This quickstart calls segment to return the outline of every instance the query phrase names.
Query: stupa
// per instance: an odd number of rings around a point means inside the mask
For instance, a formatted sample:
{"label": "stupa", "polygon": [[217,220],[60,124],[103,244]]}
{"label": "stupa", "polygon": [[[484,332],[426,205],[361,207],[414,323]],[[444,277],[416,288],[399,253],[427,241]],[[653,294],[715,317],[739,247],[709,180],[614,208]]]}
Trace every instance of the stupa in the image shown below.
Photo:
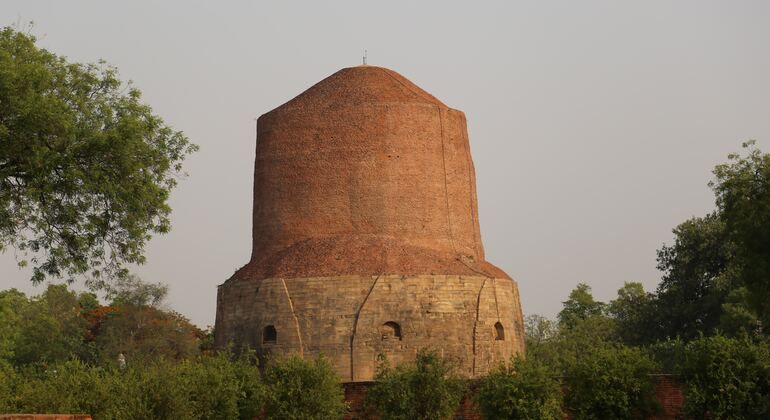
{"label": "stupa", "polygon": [[525,349],[522,312],[516,283],[501,270],[485,260],[479,228],[475,178],[464,113],[449,107],[393,70],[367,65],[342,69],[258,119],[254,178],[253,241],[251,260],[218,288],[215,334],[216,346],[249,346],[262,355],[295,353],[307,357],[324,354],[345,382],[372,380],[381,354],[393,365],[413,359],[418,349],[433,348],[454,362],[467,377],[478,376]]}

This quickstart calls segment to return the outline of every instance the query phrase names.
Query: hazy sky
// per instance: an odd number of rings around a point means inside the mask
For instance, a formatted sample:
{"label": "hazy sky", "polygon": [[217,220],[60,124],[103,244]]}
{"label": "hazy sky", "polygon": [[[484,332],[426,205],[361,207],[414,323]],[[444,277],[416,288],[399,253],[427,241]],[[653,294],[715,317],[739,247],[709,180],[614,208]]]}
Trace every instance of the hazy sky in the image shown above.
{"label": "hazy sky", "polygon": [[[190,175],[171,196],[173,232],[153,239],[147,249],[147,264],[135,270],[144,280],[166,282],[171,286],[169,305],[202,326],[214,323],[216,288],[250,257],[255,117],[274,108],[339,69],[359,64],[365,48],[371,64],[392,68],[467,116],[472,152],[476,167],[482,236],[488,259],[518,280],[524,312],[553,316],[577,282],[590,283],[598,299],[611,299],[624,281],[640,281],[651,291],[661,278],[655,267],[656,249],[672,240],[671,228],[687,219],[713,210],[713,195],[707,186],[713,168],[752,137],[765,152],[770,149],[770,1],[573,1],[491,2],[363,1],[253,2],[130,1],[3,1],[0,7],[0,26],[33,20],[42,46],[73,61],[92,62],[102,58],[119,68],[123,79],[132,79],[156,112],[202,147],[186,164]],[[0,256],[0,288],[16,287],[35,295],[43,289],[29,285],[29,271],[19,271],[10,252]]]}

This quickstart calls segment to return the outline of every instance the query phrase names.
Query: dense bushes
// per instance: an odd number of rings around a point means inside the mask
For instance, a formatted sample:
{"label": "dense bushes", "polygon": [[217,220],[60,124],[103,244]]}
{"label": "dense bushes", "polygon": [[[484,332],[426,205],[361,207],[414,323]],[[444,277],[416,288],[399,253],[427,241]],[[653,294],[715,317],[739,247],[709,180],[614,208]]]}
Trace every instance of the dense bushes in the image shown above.
{"label": "dense bushes", "polygon": [[449,418],[456,412],[466,388],[466,382],[454,374],[452,365],[432,351],[420,350],[414,363],[403,363],[393,369],[384,359],[378,368],[375,384],[369,389],[367,398],[369,407],[376,411],[382,420],[435,420]]}
{"label": "dense bushes", "polygon": [[269,418],[289,420],[340,419],[348,409],[344,399],[344,393],[337,376],[333,369],[326,359],[321,357],[311,360],[307,360],[295,355],[285,359],[271,360],[267,365],[264,376],[264,381],[268,391],[265,412]]}
{"label": "dense bushes", "polygon": [[654,378],[650,375],[657,372],[655,363],[640,349],[626,346],[608,344],[595,346],[568,367],[566,381],[568,385],[565,400],[567,408],[575,419],[620,419],[645,418],[659,410],[654,397]]}
{"label": "dense bushes", "polygon": [[757,419],[770,417],[770,349],[767,342],[754,342],[747,338],[735,339],[719,336],[700,338],[684,346],[679,356],[677,367],[680,379],[685,385],[685,412],[695,418],[730,419]]}
{"label": "dense bushes", "polygon": [[0,382],[0,411],[48,413],[62,412],[91,414],[96,418],[127,419],[144,418],[174,419],[179,418],[217,419],[226,418],[253,418],[262,406],[263,391],[256,367],[241,359],[231,361],[226,353],[178,363],[160,360],[150,365],[120,369],[89,366],[77,360],[69,361],[46,367],[40,366],[3,370]]}
{"label": "dense bushes", "polygon": [[526,359],[522,357],[516,357],[510,366],[501,366],[479,381],[479,385],[476,394],[476,400],[484,417],[488,419],[539,419],[550,420],[561,419],[565,416],[562,411],[562,393],[559,381],[553,377],[547,368],[535,359]]}
{"label": "dense bushes", "polygon": [[178,362],[162,359],[150,364],[130,366],[124,369],[94,367],[77,360],[73,360],[49,366],[27,366],[14,369],[9,365],[0,363],[0,412],[73,413],[87,413],[98,419],[252,419],[264,412],[271,418],[290,419],[340,419],[346,410],[341,385],[328,363],[321,359],[306,361],[298,357],[270,360],[263,376],[247,356],[232,359],[226,352]]}

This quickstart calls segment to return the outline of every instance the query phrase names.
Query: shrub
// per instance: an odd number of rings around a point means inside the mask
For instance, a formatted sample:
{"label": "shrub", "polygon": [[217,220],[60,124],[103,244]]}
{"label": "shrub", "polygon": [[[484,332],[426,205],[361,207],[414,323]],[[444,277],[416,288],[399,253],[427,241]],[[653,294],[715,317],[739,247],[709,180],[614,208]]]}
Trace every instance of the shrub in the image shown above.
{"label": "shrub", "polygon": [[605,344],[594,347],[570,364],[567,370],[568,391],[565,400],[567,408],[575,419],[618,419],[643,418],[659,410],[658,404],[654,399],[654,380],[650,375],[656,371],[656,365],[641,349],[614,344]]}
{"label": "shrub", "polygon": [[692,341],[685,346],[684,354],[677,373],[685,384],[685,412],[694,418],[733,419],[745,419],[768,418],[770,414],[770,350],[767,343],[754,343],[749,338],[733,339],[722,336],[713,336]]}
{"label": "shrub", "polygon": [[344,400],[344,393],[339,378],[327,360],[321,356],[312,360],[305,360],[299,356],[294,355],[283,359],[273,359],[268,361],[263,378],[267,390],[265,410],[266,415],[270,418],[286,420],[315,419],[339,419],[346,413],[347,406]]}
{"label": "shrub", "polygon": [[11,412],[16,412],[15,405],[16,407],[15,399],[18,376],[14,368],[9,364],[0,359],[0,413]]}
{"label": "shrub", "polygon": [[555,379],[550,373],[549,369],[536,360],[516,356],[509,366],[501,366],[480,380],[478,389],[476,393],[476,400],[484,417],[488,419],[563,419],[562,404],[562,393],[559,380]]}
{"label": "shrub", "polygon": [[212,356],[199,358],[194,361],[184,361],[177,366],[178,376],[195,419],[212,419],[233,418],[252,419],[259,413],[264,403],[263,398],[264,394],[257,367],[253,365],[244,357],[231,361],[229,353],[222,352]]}
{"label": "shrub", "polygon": [[456,411],[466,388],[465,381],[452,373],[452,365],[432,351],[421,350],[417,355],[414,363],[402,364],[393,369],[385,361],[379,366],[375,383],[368,391],[367,404],[378,412],[382,420],[433,420],[450,418]]}
{"label": "shrub", "polygon": [[104,372],[93,368],[77,360],[56,364],[46,368],[29,366],[19,371],[22,378],[16,390],[17,396],[16,410],[24,412],[43,413],[85,413],[97,416],[110,411],[110,404],[119,404],[103,381]]}

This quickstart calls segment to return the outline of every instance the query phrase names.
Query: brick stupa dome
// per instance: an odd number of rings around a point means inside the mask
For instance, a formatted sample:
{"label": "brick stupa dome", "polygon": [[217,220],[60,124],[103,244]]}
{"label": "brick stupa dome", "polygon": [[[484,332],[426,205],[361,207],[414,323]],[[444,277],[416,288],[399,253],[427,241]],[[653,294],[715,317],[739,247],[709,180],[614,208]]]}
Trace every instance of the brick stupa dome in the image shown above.
{"label": "brick stupa dome", "polygon": [[504,273],[485,261],[479,232],[474,170],[469,150],[465,117],[461,111],[452,109],[396,72],[376,66],[359,66],[341,70],[318,83],[295,98],[259,118],[255,169],[252,261],[238,274],[249,278],[323,276],[346,274],[484,274],[505,277]]}
{"label": "brick stupa dome", "polygon": [[[479,229],[474,169],[468,141],[465,114],[449,107],[396,72],[384,68],[364,65],[340,70],[279,107],[261,116],[258,120],[254,183],[252,260],[220,287],[217,314],[217,344],[222,345],[229,341],[249,345],[261,352],[325,353],[348,380],[371,380],[374,364],[371,353],[384,350],[397,361],[413,353],[419,346],[453,347],[471,376],[486,370],[486,365],[523,349],[521,310],[515,283],[502,271],[485,260]],[[399,345],[371,342],[385,325],[398,325]],[[443,337],[457,342],[448,344],[429,337],[436,332],[456,328]],[[276,332],[280,323],[285,341],[265,342],[265,337]],[[508,327],[509,337],[484,344],[488,334],[498,334]],[[402,342],[401,327],[414,337],[409,346]],[[476,333],[479,323],[495,328]],[[316,329],[323,325],[329,335],[321,337]],[[399,290],[421,290],[404,296]],[[481,343],[487,349],[477,356]],[[357,342],[357,335],[369,341]]]}

